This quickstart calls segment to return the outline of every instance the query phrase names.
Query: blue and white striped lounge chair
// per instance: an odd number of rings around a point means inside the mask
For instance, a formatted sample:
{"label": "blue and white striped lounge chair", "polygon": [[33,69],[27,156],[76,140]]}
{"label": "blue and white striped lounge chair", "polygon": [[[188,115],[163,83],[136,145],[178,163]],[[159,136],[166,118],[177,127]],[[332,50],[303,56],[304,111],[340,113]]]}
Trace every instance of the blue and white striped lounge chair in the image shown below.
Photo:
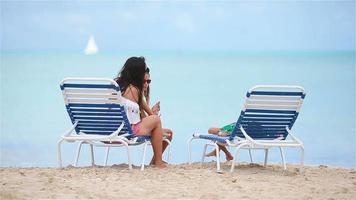
{"label": "blue and white striped lounge chair", "polygon": [[[236,161],[238,155],[239,149],[244,148],[249,150],[254,149],[265,149],[265,160],[264,164],[266,167],[269,148],[278,147],[280,150],[284,170],[286,170],[286,165],[282,148],[287,147],[293,147],[300,148],[301,152],[301,168],[303,167],[304,159],[304,147],[302,142],[291,133],[291,129],[297,119],[301,106],[306,95],[303,88],[299,86],[263,85],[259,85],[250,89],[247,93],[246,100],[236,124],[235,128],[230,136],[225,137],[209,134],[193,134],[193,137],[188,141],[189,161],[191,164],[191,142],[195,139],[203,139],[209,141],[204,147],[202,159],[203,164],[207,146],[214,146],[217,154],[217,170],[220,171],[220,166],[218,144],[236,148],[234,159],[231,166],[231,172],[233,172]],[[252,163],[251,151],[250,156]]]}
{"label": "blue and white striped lounge chair", "polygon": [[[107,147],[105,163],[106,166],[110,147],[125,147],[127,151],[129,169],[132,169],[129,145],[135,145],[144,144],[144,149],[141,168],[143,171],[147,144],[151,145],[149,136],[144,136],[136,137],[134,136],[123,105],[121,103],[121,94],[120,89],[117,83],[111,79],[95,78],[65,78],[60,85],[65,103],[66,109],[73,125],[62,137],[58,143],[58,158],[59,166],[62,167],[61,150],[61,145],[63,141],[71,142],[80,141],[74,166],[78,165],[77,164],[82,144],[89,144],[91,151],[91,161],[94,166],[94,157],[93,146],[102,147]],[[169,140],[165,140],[169,145],[169,149],[168,160],[170,156],[170,144]]]}

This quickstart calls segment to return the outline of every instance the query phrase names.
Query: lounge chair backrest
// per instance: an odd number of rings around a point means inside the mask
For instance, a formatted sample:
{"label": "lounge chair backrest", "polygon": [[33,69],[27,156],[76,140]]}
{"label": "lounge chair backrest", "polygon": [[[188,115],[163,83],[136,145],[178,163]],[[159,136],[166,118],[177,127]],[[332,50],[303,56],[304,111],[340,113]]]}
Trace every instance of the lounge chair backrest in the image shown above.
{"label": "lounge chair backrest", "polygon": [[60,85],[64,99],[67,111],[73,124],[77,122],[78,123],[75,130],[77,134],[92,134],[109,135],[118,129],[122,122],[124,122],[124,126],[120,131],[119,135],[127,133],[132,134],[132,130],[126,115],[125,109],[121,104],[121,93],[119,85],[114,81],[110,79],[86,78],[67,78],[62,81]]}
{"label": "lounge chair backrest", "polygon": [[244,137],[240,129],[241,125],[249,136],[254,139],[286,139],[288,133],[286,128],[291,129],[297,117],[305,95],[304,88],[297,86],[289,86],[267,85],[260,85],[252,88],[247,92],[245,104],[238,119],[234,130],[231,135],[232,140],[235,136]]}

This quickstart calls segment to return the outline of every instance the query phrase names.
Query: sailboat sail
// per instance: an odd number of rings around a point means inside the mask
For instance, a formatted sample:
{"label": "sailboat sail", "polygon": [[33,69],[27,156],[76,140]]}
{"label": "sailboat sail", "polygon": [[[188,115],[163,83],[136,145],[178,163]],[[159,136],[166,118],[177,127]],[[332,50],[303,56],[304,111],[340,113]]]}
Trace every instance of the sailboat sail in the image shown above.
{"label": "sailboat sail", "polygon": [[93,36],[91,36],[88,42],[86,49],[85,48],[84,52],[86,55],[90,55],[94,54],[98,52],[98,48],[95,42],[95,40]]}

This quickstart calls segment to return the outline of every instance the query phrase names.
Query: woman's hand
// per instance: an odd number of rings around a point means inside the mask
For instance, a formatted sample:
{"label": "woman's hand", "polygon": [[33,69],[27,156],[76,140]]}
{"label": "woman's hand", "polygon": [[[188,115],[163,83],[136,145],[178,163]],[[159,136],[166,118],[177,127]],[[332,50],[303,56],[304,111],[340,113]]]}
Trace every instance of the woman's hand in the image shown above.
{"label": "woman's hand", "polygon": [[158,115],[160,111],[160,101],[159,101],[151,108],[153,109],[151,109],[154,114]]}

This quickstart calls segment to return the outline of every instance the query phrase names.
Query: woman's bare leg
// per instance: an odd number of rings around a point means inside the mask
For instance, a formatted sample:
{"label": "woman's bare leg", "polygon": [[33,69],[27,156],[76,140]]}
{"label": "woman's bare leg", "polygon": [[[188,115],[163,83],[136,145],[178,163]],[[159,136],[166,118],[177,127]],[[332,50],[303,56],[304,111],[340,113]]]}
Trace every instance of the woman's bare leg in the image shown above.
{"label": "woman's bare leg", "polygon": [[[163,135],[165,135],[168,140],[171,141],[172,141],[173,135],[173,134],[172,130],[164,128],[161,130],[163,131]],[[162,144],[162,154],[163,154],[165,150],[168,145],[169,144],[165,141],[163,141]],[[150,164],[152,164],[154,160],[155,157],[153,156],[151,161]]]}
{"label": "woman's bare leg", "polygon": [[158,167],[164,167],[166,166],[162,159],[162,149],[163,133],[161,125],[161,122],[159,117],[155,115],[151,115],[143,119],[142,120],[140,127],[140,133],[146,134],[149,133],[151,134],[151,142],[153,149],[154,156],[153,163],[155,165]]}

